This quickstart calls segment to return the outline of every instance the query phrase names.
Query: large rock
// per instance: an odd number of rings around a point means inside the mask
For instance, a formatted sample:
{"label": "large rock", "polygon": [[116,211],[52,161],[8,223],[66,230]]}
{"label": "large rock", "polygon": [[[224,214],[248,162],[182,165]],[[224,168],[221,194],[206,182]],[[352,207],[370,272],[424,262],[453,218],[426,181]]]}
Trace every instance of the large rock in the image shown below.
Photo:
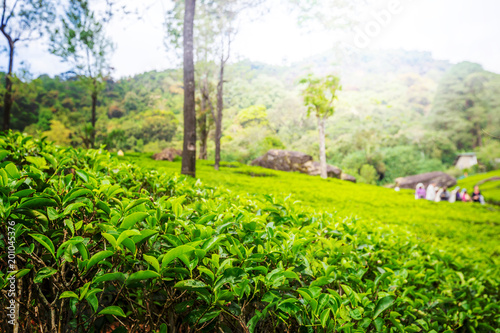
{"label": "large rock", "polygon": [[[265,168],[283,171],[294,172],[299,172],[311,175],[320,175],[320,163],[313,161],[312,156],[300,152],[280,150],[269,150],[266,154],[252,161],[251,165],[264,167]],[[341,170],[335,166],[327,165],[327,176],[333,178],[340,178]]]}
{"label": "large rock", "polygon": [[173,161],[175,157],[180,156],[182,156],[182,151],[174,148],[166,148],[161,152],[153,155],[153,159],[158,160],[167,160],[171,162]]}
{"label": "large rock", "polygon": [[265,168],[284,171],[296,171],[300,172],[307,173],[307,167],[304,165],[308,162],[312,162],[313,157],[304,153],[291,151],[277,150],[269,150],[266,154],[252,161],[251,165],[264,167]]}
{"label": "large rock", "polygon": [[[316,176],[321,174],[321,163],[316,161],[312,162],[307,162],[305,165],[308,171],[306,172],[310,175],[314,175]],[[342,170],[337,167],[331,165],[327,165],[327,177],[340,179],[342,172]]]}
{"label": "large rock", "polygon": [[341,180],[348,181],[355,183],[357,182],[357,179],[353,176],[342,172],[341,176]]}
{"label": "large rock", "polygon": [[418,183],[423,183],[426,189],[429,184],[434,183],[439,187],[450,187],[455,186],[457,182],[455,178],[443,172],[433,172],[416,175],[405,177],[397,178],[395,181],[397,186],[401,188],[408,189],[415,189]]}

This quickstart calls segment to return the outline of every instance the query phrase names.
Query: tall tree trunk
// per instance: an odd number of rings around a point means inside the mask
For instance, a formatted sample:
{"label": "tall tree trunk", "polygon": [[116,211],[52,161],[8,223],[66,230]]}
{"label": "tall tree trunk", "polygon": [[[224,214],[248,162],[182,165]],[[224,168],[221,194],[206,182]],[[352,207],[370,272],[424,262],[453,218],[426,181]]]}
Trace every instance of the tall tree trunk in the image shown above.
{"label": "tall tree trunk", "polygon": [[222,132],[222,122],[223,100],[223,94],[224,72],[224,68],[225,62],[222,55],[221,60],[219,77],[219,81],[217,87],[217,115],[215,121],[216,121],[215,144],[215,162],[214,169],[219,171],[220,165],[220,157],[221,147],[220,143]]}
{"label": "tall tree trunk", "polygon": [[182,166],[181,173],[188,176],[196,177],[196,121],[195,98],[195,78],[193,52],[193,34],[196,0],[185,0],[184,26],[183,37],[184,59],[183,58],[184,75],[184,137],[182,159]]}
{"label": "tall tree trunk", "polygon": [[9,42],[9,61],[8,72],[5,78],[5,85],[6,89],[4,97],[3,118],[3,130],[8,131],[10,128],[10,120],[12,104],[13,103],[12,98],[12,73],[13,69],[14,49],[14,43],[10,37],[4,33],[7,38]]}
{"label": "tall tree trunk", "polygon": [[325,136],[325,118],[321,117],[317,117],[318,123],[319,138],[320,154],[320,172],[322,178],[326,179],[327,177],[327,168],[326,157]]}
{"label": "tall tree trunk", "polygon": [[207,140],[208,136],[207,119],[207,102],[205,96],[202,91],[202,96],[200,108],[200,115],[198,118],[198,126],[200,137],[199,142],[200,140],[200,146],[199,159],[203,160],[207,160]]}
{"label": "tall tree trunk", "polygon": [[198,127],[200,136],[199,140],[200,142],[200,146],[199,159],[203,160],[207,160],[207,146],[208,134],[209,130],[207,122],[207,115],[209,107],[212,108],[209,98],[209,93],[208,80],[206,76],[202,84],[200,84],[201,103],[200,104],[200,115],[198,118]]}
{"label": "tall tree trunk", "polygon": [[482,145],[481,127],[480,124],[476,124],[476,146],[473,148],[481,147]]}
{"label": "tall tree trunk", "polygon": [[90,141],[91,148],[95,148],[95,144],[96,124],[96,115],[97,95],[97,82],[95,78],[94,77],[93,84],[92,98],[91,117],[91,121],[92,129],[90,137]]}

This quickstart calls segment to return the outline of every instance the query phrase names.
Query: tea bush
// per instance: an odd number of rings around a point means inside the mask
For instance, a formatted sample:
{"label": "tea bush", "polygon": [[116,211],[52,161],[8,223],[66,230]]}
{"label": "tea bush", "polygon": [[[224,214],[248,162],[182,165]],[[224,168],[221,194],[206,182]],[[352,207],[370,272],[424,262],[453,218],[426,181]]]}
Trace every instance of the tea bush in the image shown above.
{"label": "tea bush", "polygon": [[[477,252],[462,258],[429,242],[423,242],[400,227],[390,228],[374,221],[343,218],[334,213],[316,212],[289,197],[270,195],[249,195],[205,185],[198,181],[118,161],[104,151],[61,148],[18,134],[9,134],[0,138],[0,179],[2,230],[0,284],[3,290],[9,286],[9,276],[16,276],[20,332],[98,332],[102,331],[219,332],[500,332],[499,272],[496,261]],[[6,319],[8,296],[2,292],[1,317],[2,332],[9,329]],[[15,245],[17,267],[9,268],[7,247]]]}

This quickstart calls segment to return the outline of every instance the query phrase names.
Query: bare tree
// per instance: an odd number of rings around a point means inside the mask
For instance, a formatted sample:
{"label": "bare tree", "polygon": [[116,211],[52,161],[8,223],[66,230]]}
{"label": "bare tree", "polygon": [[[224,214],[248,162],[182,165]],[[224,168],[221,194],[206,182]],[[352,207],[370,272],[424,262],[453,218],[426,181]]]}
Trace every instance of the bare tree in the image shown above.
{"label": "bare tree", "polygon": [[219,53],[219,68],[217,88],[217,103],[215,119],[215,160],[214,169],[219,171],[221,156],[220,158],[221,150],[222,124],[223,111],[224,107],[224,82],[225,67],[231,53],[231,44],[233,41],[237,31],[234,26],[235,20],[239,11],[237,7],[238,3],[231,0],[226,1],[218,1],[215,11],[218,22],[217,27],[218,31]]}
{"label": "bare tree", "polygon": [[199,88],[200,96],[200,107],[199,112],[197,116],[198,128],[200,136],[199,138],[200,144],[199,159],[206,160],[208,157],[208,151],[207,146],[208,140],[208,136],[210,129],[210,122],[208,116],[210,112],[215,120],[213,104],[211,98],[211,93],[213,89],[210,80],[211,74],[209,71],[204,73],[200,80],[197,80]]}
{"label": "bare tree", "polygon": [[[250,9],[263,5],[266,0],[254,0],[250,1],[236,0],[215,0],[210,2],[211,6],[209,13],[215,23],[215,29],[216,37],[214,46],[214,50],[217,55],[219,64],[217,90],[217,98],[216,113],[214,117],[216,127],[215,134],[215,170],[219,170],[221,157],[222,117],[223,119],[224,98],[225,68],[231,54],[231,46],[238,32],[237,28],[241,15]],[[266,10],[262,6],[261,9]]]}
{"label": "bare tree", "polygon": [[214,27],[215,27],[214,21],[207,10],[209,8],[202,2],[198,7],[195,19],[195,32],[194,36],[195,52],[195,74],[200,96],[200,108],[197,116],[198,122],[198,129],[200,146],[199,159],[207,159],[208,151],[207,147],[211,121],[208,116],[210,113],[215,120],[214,106],[212,100],[213,92],[215,91],[214,74],[217,70],[217,66],[214,57],[213,47],[216,36]]}
{"label": "bare tree", "polygon": [[10,127],[10,122],[12,103],[12,78],[14,66],[14,59],[16,52],[16,45],[24,43],[28,43],[41,38],[47,25],[53,22],[55,16],[53,2],[50,0],[2,0],[1,7],[2,14],[0,24],[0,30],[5,38],[6,38],[9,58],[5,82],[6,91],[4,96],[3,115],[3,130],[8,130]]}

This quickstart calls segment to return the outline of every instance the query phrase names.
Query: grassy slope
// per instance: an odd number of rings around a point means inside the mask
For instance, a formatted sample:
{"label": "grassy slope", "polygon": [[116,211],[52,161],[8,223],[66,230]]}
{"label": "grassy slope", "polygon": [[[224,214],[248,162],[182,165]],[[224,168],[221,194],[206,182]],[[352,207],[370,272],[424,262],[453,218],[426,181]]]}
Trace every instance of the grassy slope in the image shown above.
{"label": "grassy slope", "polygon": [[[480,189],[482,193],[485,197],[487,201],[491,202],[500,203],[500,179],[495,181],[490,181],[480,185]],[[469,193],[472,193],[474,185],[483,180],[488,179],[494,177],[500,177],[500,170],[496,170],[488,173],[480,174],[468,177],[459,181],[458,185],[463,188],[466,188]]]}
{"label": "grassy slope", "polygon": [[[496,206],[467,203],[437,203],[414,199],[413,190],[404,190],[398,193],[391,189],[368,185],[351,183],[334,179],[323,180],[319,178],[296,173],[289,173],[238,164],[224,164],[220,172],[215,172],[209,161],[197,161],[197,176],[204,182],[212,186],[223,186],[237,192],[285,195],[292,194],[293,198],[318,210],[337,212],[338,216],[356,217],[375,220],[384,224],[395,224],[405,228],[427,242],[439,242],[443,248],[460,244],[460,248],[465,254],[469,251],[478,251],[497,260],[500,253],[500,208]],[[126,159],[143,166],[156,169],[163,169],[167,172],[179,172],[181,168],[180,162],[153,161],[148,154],[128,154]],[[252,176],[247,173],[268,176]]]}

